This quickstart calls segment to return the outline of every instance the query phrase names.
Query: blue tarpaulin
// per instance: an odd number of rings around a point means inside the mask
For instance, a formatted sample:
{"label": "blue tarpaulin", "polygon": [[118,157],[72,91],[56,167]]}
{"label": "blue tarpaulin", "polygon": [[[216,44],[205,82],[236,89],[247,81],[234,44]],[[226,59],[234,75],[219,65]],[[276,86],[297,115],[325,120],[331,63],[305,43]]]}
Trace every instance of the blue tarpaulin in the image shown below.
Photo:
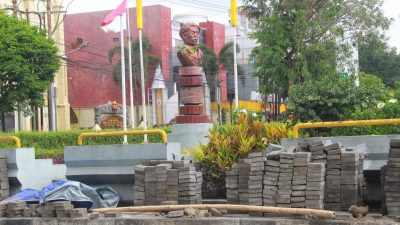
{"label": "blue tarpaulin", "polygon": [[36,202],[42,204],[46,202],[57,201],[71,201],[75,208],[80,208],[84,207],[89,209],[93,208],[112,207],[117,207],[119,200],[119,194],[112,188],[107,186],[103,186],[95,188],[91,187],[80,182],[63,179],[55,182],[44,187],[40,190],[28,189],[21,190],[20,192],[13,196],[2,201],[1,204],[5,204],[9,202]]}

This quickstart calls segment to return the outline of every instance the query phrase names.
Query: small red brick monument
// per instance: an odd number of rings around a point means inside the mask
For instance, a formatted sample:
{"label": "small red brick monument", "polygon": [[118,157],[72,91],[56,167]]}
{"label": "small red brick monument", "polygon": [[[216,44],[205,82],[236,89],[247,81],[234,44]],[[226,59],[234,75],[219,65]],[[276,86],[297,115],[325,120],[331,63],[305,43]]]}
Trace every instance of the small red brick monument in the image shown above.
{"label": "small red brick monument", "polygon": [[179,106],[179,114],[176,118],[176,124],[195,123],[210,123],[210,118],[206,115],[204,106],[205,104],[203,82],[203,69],[201,66],[201,60],[203,55],[197,43],[200,31],[200,27],[196,24],[192,23],[185,23],[181,28],[179,34],[185,44],[180,49],[177,54],[182,66],[179,70],[179,95],[180,102],[183,106]]}

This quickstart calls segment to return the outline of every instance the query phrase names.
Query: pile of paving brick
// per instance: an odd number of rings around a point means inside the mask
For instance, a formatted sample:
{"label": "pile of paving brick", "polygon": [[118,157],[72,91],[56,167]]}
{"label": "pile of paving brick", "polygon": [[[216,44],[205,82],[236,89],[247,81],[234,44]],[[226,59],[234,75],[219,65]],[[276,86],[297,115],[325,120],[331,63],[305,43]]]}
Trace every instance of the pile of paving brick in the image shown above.
{"label": "pile of paving brick", "polygon": [[7,160],[5,155],[0,154],[0,200],[3,200],[9,197],[9,186],[8,175]]}
{"label": "pile of paving brick", "polygon": [[175,201],[181,204],[200,204],[202,201],[201,193],[202,177],[202,173],[196,171],[195,167],[191,164],[189,160],[173,161],[166,161],[152,160],[150,161],[144,162],[140,165],[135,166],[134,171],[135,176],[134,189],[134,205],[158,205],[165,201]]}
{"label": "pile of paving brick", "polygon": [[387,214],[390,216],[398,216],[400,213],[400,154],[400,139],[391,139],[390,142],[390,147],[389,151],[388,162],[386,166],[383,170],[385,172],[384,185],[383,189],[385,198],[384,197],[384,202],[383,209],[387,210]]}
{"label": "pile of paving brick", "polygon": [[316,141],[311,142],[302,142],[295,148],[291,148],[286,151],[274,151],[268,154],[258,153],[251,153],[248,159],[241,159],[237,164],[233,165],[232,170],[227,172],[226,186],[227,190],[227,199],[229,203],[235,204],[240,203],[240,204],[261,205],[260,195],[262,198],[262,205],[271,206],[299,208],[327,209],[334,210],[347,210],[353,204],[360,204],[365,193],[365,184],[363,176],[363,157],[358,148],[345,148],[339,143]]}
{"label": "pile of paving brick", "polygon": [[86,208],[74,208],[70,201],[58,201],[54,202],[47,202],[41,206],[38,204],[28,204],[25,202],[11,202],[4,205],[0,205],[0,213],[1,217],[15,218],[28,217],[58,218],[88,218],[89,216],[88,212]]}

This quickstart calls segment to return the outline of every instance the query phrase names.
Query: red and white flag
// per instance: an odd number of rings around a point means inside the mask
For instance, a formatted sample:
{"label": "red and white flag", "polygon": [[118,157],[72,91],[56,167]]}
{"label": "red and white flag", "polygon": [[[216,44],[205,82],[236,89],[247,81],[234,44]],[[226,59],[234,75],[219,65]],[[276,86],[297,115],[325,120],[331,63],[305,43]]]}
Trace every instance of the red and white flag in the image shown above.
{"label": "red and white flag", "polygon": [[[104,19],[101,24],[101,28],[106,32],[111,32],[109,31],[115,32],[119,32],[122,30],[126,29],[126,14],[127,0],[123,0],[117,8],[107,15]],[[118,18],[116,18],[120,15],[122,15],[122,23],[121,25],[121,20]]]}

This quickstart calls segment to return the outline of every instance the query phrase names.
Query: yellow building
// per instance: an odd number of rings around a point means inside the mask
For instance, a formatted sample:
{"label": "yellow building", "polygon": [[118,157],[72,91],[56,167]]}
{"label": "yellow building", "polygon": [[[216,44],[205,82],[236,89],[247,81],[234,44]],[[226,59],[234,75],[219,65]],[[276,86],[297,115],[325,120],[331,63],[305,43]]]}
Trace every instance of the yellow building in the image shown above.
{"label": "yellow building", "polygon": [[[17,11],[17,17],[26,20],[31,24],[43,28],[48,29],[48,22],[47,11],[50,10],[51,26],[51,36],[57,45],[60,56],[64,55],[64,33],[63,18],[65,14],[62,9],[60,0],[50,0],[50,6],[48,9],[46,1],[34,0],[0,0],[0,9],[4,10],[6,14],[12,15],[15,8]],[[55,96],[56,107],[55,120],[57,130],[70,130],[70,106],[68,101],[67,70],[65,62],[62,62],[60,68],[55,75],[54,83],[52,85],[56,91]],[[41,109],[36,111],[34,118],[29,117],[24,117],[22,113],[15,112],[15,131],[22,130],[30,130],[34,129],[46,131],[49,130],[48,97],[47,93],[43,93],[46,100],[46,105]]]}

